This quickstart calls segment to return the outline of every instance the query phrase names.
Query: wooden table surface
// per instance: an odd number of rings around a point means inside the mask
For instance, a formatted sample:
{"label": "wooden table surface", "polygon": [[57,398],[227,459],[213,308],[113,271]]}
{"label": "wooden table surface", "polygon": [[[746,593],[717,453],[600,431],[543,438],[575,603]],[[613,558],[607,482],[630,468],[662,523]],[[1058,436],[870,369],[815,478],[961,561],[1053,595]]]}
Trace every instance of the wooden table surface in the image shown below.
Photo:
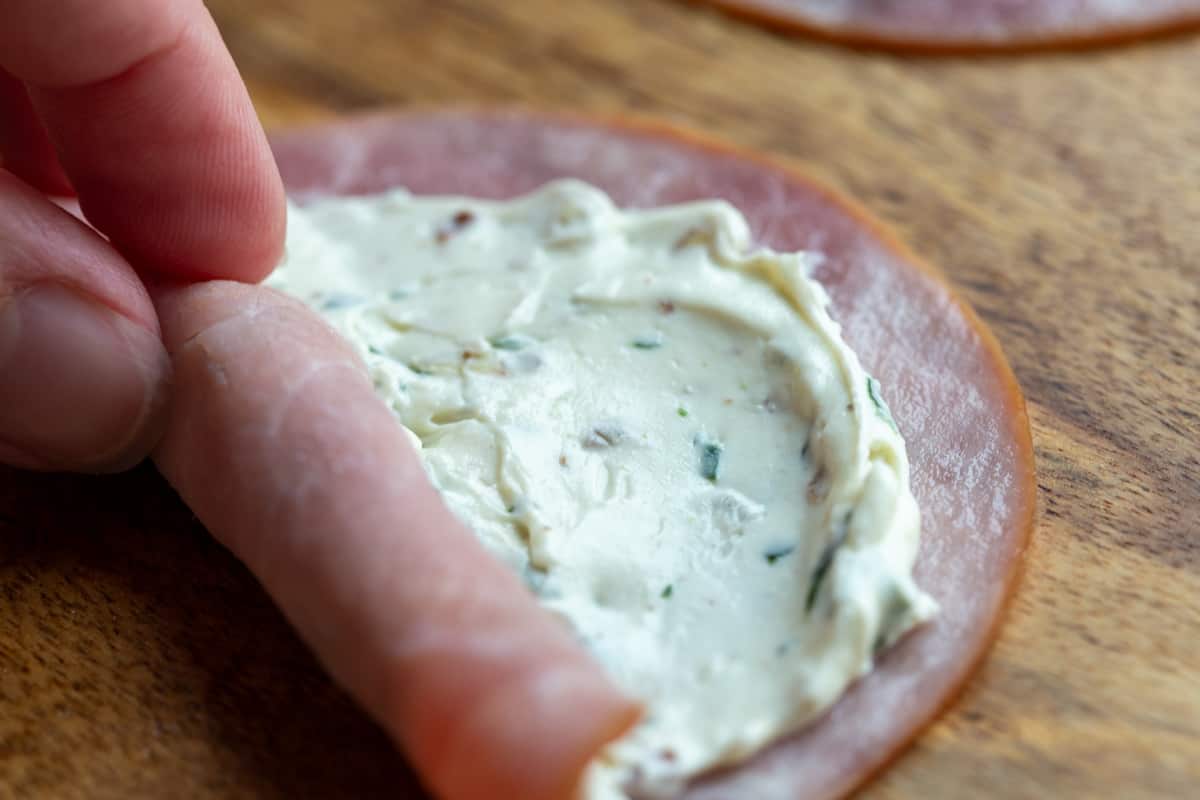
{"label": "wooden table surface", "polygon": [[[896,58],[779,37],[693,6],[660,0],[210,0],[266,124],[277,126],[392,104],[512,101],[560,109],[651,112],[793,160],[860,199],[948,274],[996,331],[1029,398],[1039,468],[1040,520],[1022,584],[998,644],[962,699],[864,794],[869,797],[1186,797],[1200,790],[1200,206],[1200,39],[1170,39],[1104,52],[945,60]],[[210,539],[149,468],[103,480],[0,473],[0,797],[383,797],[412,779],[384,738],[321,673],[246,571]]]}

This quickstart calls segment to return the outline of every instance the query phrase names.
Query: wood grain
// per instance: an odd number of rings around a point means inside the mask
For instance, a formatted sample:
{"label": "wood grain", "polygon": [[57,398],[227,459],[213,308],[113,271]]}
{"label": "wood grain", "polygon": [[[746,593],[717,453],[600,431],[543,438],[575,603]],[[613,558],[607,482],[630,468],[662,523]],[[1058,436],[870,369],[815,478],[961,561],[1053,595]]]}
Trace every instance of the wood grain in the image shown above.
{"label": "wood grain", "polygon": [[[1200,785],[1200,113],[1200,40],[1179,38],[1114,50],[1014,58],[906,59],[779,37],[693,6],[650,0],[441,0],[256,0],[210,1],[267,124],[282,125],[391,104],[518,102],[553,108],[654,113],[796,161],[861,200],[948,274],[999,336],[1029,397],[1039,464],[1041,521],[1012,613],[992,656],[959,703],[864,795],[871,797],[1186,797]],[[0,797],[370,797],[391,795],[412,778],[380,734],[324,677],[245,571],[206,536],[153,473],[146,468],[126,477],[98,479],[0,474]]]}

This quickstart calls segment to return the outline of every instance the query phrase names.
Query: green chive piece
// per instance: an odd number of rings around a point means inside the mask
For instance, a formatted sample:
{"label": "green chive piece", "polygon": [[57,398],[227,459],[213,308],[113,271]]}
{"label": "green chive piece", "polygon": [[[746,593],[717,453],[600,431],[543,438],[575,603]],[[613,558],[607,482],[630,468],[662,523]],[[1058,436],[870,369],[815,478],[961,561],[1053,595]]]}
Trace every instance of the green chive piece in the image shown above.
{"label": "green chive piece", "polygon": [[668,584],[662,591],[660,596],[664,599],[669,599],[673,594],[673,584]]}
{"label": "green chive piece", "polygon": [[528,337],[517,335],[509,335],[507,336],[495,337],[488,340],[492,347],[499,350],[516,351],[521,350],[531,344],[532,340]]}
{"label": "green chive piece", "polygon": [[326,297],[320,305],[321,310],[329,311],[345,309],[359,305],[363,302],[363,299],[357,296],[338,292]]}
{"label": "green chive piece", "polygon": [[689,412],[684,407],[679,407],[677,410],[678,417],[685,418],[689,416]]}
{"label": "green chive piece", "polygon": [[659,349],[663,344],[663,336],[660,331],[652,334],[638,337],[632,341],[632,346],[638,349],[647,350]]}
{"label": "green chive piece", "polygon": [[806,613],[811,612],[814,606],[822,584],[832,564],[835,549],[831,546],[825,549],[813,573],[809,590],[806,599],[805,609]]}
{"label": "green chive piece", "polygon": [[867,389],[869,397],[873,404],[877,413],[894,431],[898,432],[897,426],[888,406],[882,397],[880,384],[874,377],[868,376],[867,383]]}
{"label": "green chive piece", "polygon": [[813,609],[823,583],[838,551],[845,542],[848,534],[852,511],[846,515],[833,539],[825,548],[813,571],[809,590],[806,599],[805,612],[809,613]]}
{"label": "green chive piece", "polygon": [[717,443],[708,442],[701,445],[701,453],[700,474],[710,481],[716,482],[719,475],[720,465],[723,449],[721,445]]}
{"label": "green chive piece", "polygon": [[785,546],[781,547],[773,548],[764,553],[764,557],[769,565],[773,565],[779,560],[788,556],[794,552],[796,546]]}

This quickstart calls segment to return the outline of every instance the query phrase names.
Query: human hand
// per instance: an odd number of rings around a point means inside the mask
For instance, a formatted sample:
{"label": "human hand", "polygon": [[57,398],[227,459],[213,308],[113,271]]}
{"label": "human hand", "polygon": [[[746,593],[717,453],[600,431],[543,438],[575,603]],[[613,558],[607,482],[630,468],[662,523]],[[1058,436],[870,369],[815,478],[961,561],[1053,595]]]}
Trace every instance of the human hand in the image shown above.
{"label": "human hand", "polygon": [[[111,471],[133,464],[148,453],[208,528],[247,564],[331,672],[394,737],[436,795],[453,800],[488,797],[558,800],[568,795],[585,762],[636,719],[638,708],[614,688],[563,625],[546,614],[507,569],[492,558],[439,500],[399,426],[375,396],[359,362],[315,314],[267,289],[211,279],[258,280],[281,254],[285,209],[278,171],[237,73],[201,0],[0,0],[0,151],[7,172],[0,171],[0,462],[35,468]],[[94,231],[54,205],[45,195],[74,192]]]}
{"label": "human hand", "polygon": [[[281,251],[286,211],[282,186],[263,132],[234,65],[201,0],[0,0],[0,247],[0,462],[28,468],[113,471],[136,464],[154,445],[165,425],[170,367],[146,281],[189,282],[215,278],[255,281],[269,273]],[[54,205],[46,196],[76,193],[85,215],[103,237]]]}

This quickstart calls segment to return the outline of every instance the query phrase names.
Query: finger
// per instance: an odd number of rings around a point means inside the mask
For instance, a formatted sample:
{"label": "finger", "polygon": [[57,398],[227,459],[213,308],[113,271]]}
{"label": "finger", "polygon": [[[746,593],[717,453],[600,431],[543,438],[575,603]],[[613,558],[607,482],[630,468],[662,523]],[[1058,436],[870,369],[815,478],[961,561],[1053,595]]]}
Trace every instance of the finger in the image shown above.
{"label": "finger", "polygon": [[0,65],[25,83],[87,216],[137,268],[189,280],[217,277],[256,281],[270,271],[281,252],[285,209],[281,182],[264,135],[242,83],[215,26],[200,0],[56,0],[0,0]]}
{"label": "finger", "polygon": [[9,174],[0,171],[0,462],[28,468],[109,471],[130,466],[143,458],[158,437],[163,424],[169,367],[151,300],[130,266],[107,244],[76,219]]}
{"label": "finger", "polygon": [[385,727],[408,754],[435,795],[446,800],[489,798],[557,800],[567,797],[589,758],[635,719],[637,708],[620,696],[562,626],[542,610],[510,571],[491,557],[441,503],[402,429],[376,395],[361,363],[332,331],[300,304],[260,287],[215,283],[173,291],[157,301],[176,372],[176,389],[168,431],[155,457],[159,467],[212,532],[250,567],[330,670]]}
{"label": "finger", "polygon": [[0,69],[0,166],[17,175],[33,186],[48,194],[63,195],[73,194],[73,190],[59,163],[45,131],[32,106],[24,85]]}

